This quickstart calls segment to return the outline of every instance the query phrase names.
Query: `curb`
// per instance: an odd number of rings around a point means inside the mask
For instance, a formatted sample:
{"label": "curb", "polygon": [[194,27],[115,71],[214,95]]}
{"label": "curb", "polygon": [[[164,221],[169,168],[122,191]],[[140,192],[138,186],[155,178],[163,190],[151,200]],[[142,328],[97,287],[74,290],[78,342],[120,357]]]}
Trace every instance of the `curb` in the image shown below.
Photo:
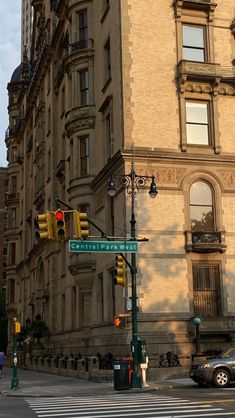
{"label": "curb", "polygon": [[[1,390],[0,394],[7,397],[9,397],[40,398],[40,397],[47,398],[54,398],[60,396],[60,397],[75,396],[79,396],[79,393],[75,394],[68,393],[64,394],[58,395],[58,393],[54,395],[34,393],[34,394],[25,392],[27,393],[18,392],[18,390],[13,391],[11,390]],[[141,393],[152,393],[160,390],[169,389],[173,389],[175,385],[161,385],[161,384],[153,387],[133,388],[120,390],[116,390],[113,388],[112,392],[110,391],[105,393],[104,395],[108,395],[116,393],[122,394]],[[89,396],[84,394],[83,394],[83,396]]]}

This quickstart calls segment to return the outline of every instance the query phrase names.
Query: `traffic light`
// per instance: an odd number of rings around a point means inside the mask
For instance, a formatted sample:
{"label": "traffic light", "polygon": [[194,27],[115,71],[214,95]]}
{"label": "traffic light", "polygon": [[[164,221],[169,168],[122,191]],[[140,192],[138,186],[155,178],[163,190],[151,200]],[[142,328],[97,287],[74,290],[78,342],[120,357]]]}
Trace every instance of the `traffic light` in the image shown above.
{"label": "traffic light", "polygon": [[63,240],[66,238],[66,234],[65,217],[65,213],[61,210],[59,209],[55,212],[54,217],[54,229],[55,239],[59,240]]}
{"label": "traffic light", "polygon": [[129,314],[119,314],[114,317],[114,326],[117,328],[126,328],[127,326],[127,319],[129,316]]}
{"label": "traffic light", "polygon": [[17,334],[21,332],[21,326],[20,322],[16,322],[14,323],[15,327],[15,334]]}
{"label": "traffic light", "polygon": [[35,219],[36,239],[53,239],[53,231],[51,215],[49,211],[46,211],[46,213],[37,215],[36,219]]}
{"label": "traffic light", "polygon": [[125,262],[122,256],[121,255],[117,255],[116,258],[116,262],[114,278],[114,282],[116,285],[120,285],[124,287],[126,283],[126,271]]}
{"label": "traffic light", "polygon": [[87,213],[82,213],[76,210],[73,212],[74,228],[75,232],[74,237],[79,238],[85,238],[89,236],[89,224],[87,220],[88,217]]}

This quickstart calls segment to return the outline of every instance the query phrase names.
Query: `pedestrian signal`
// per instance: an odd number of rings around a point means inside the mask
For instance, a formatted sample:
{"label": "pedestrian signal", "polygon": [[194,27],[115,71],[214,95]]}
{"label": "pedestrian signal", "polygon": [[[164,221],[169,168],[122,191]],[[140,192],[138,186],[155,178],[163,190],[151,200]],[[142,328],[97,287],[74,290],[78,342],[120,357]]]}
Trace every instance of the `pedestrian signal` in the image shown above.
{"label": "pedestrian signal", "polygon": [[76,210],[73,212],[74,228],[74,237],[77,238],[85,238],[89,236],[89,226],[88,217],[87,213],[82,213]]}
{"label": "pedestrian signal", "polygon": [[127,326],[127,318],[131,315],[127,314],[119,314],[114,317],[114,326],[117,328],[126,328]]}
{"label": "pedestrian signal", "polygon": [[65,216],[64,212],[59,209],[55,212],[54,217],[54,226],[55,238],[58,240],[64,240],[66,237],[66,229],[65,220]]}
{"label": "pedestrian signal", "polygon": [[116,258],[115,270],[114,275],[114,282],[116,285],[120,285],[124,287],[126,284],[126,271],[125,262],[122,256],[121,255],[117,255]]}
{"label": "pedestrian signal", "polygon": [[53,239],[53,229],[52,224],[51,213],[48,211],[45,212],[47,213],[37,215],[37,216],[35,219],[35,230],[36,238],[37,240],[42,239]]}

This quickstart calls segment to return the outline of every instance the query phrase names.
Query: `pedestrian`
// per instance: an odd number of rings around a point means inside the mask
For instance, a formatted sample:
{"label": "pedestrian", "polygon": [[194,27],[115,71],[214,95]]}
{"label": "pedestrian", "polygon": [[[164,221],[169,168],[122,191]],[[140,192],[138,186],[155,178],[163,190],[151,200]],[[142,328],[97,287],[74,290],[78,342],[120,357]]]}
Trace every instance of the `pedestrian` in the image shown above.
{"label": "pedestrian", "polygon": [[5,355],[3,351],[0,351],[0,377],[1,379],[2,371],[3,367],[5,359],[6,359]]}

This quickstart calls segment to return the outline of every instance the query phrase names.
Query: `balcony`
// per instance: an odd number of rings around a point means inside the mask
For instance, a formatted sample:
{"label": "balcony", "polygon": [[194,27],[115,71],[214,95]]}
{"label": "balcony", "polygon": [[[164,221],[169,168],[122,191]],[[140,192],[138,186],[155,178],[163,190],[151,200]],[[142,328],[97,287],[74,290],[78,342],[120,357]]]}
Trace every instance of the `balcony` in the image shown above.
{"label": "balcony", "polygon": [[19,200],[19,193],[15,192],[16,193],[6,193],[6,203],[8,204],[13,203],[17,203]]}
{"label": "balcony", "polygon": [[185,235],[186,237],[186,241],[185,248],[187,252],[205,253],[209,253],[218,252],[223,253],[226,249],[224,233],[222,232],[214,232],[194,231],[186,231]]}
{"label": "balcony", "polygon": [[85,49],[89,48],[88,47],[88,40],[81,40],[69,45],[70,47],[70,53],[75,53],[73,52],[79,51]]}
{"label": "balcony", "polygon": [[206,81],[210,81],[215,82],[215,80],[221,76],[220,71],[220,65],[206,62],[198,62],[182,60],[178,63],[177,68],[177,79],[181,81],[182,82],[184,82],[189,79],[191,80],[194,79],[198,79]]}
{"label": "balcony", "polygon": [[177,65],[176,75],[179,86],[188,80],[198,80],[208,82],[217,85],[221,82],[235,82],[235,68],[232,66],[220,66],[220,64],[216,64],[207,62],[198,62],[182,60]]}

